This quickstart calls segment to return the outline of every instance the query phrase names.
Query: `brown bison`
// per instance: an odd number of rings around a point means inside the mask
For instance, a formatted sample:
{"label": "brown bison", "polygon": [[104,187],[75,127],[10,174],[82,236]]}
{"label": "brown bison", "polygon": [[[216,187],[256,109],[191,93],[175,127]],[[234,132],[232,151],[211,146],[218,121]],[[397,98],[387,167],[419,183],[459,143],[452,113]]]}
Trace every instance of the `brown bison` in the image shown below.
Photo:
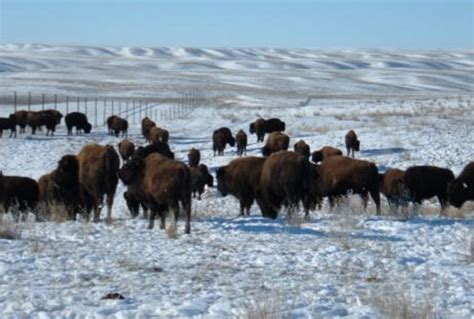
{"label": "brown bison", "polygon": [[200,151],[194,148],[191,148],[188,153],[188,162],[190,167],[197,167],[199,164],[201,157]]}
{"label": "brown bison", "polygon": [[229,128],[225,127],[223,127],[213,131],[213,137],[212,135],[214,156],[216,156],[216,151],[218,155],[223,155],[226,144],[228,144],[232,147],[235,146],[235,140]]}
{"label": "brown bison", "polygon": [[135,147],[133,143],[127,139],[125,139],[118,143],[119,154],[124,162],[128,161],[134,154],[135,150]]}
{"label": "brown bison", "polygon": [[142,119],[141,126],[142,130],[142,134],[146,141],[150,141],[150,137],[149,135],[151,128],[155,127],[156,125],[157,124],[147,117],[146,117]]}
{"label": "brown bison", "polygon": [[171,208],[174,214],[174,224],[176,226],[179,215],[179,204],[181,204],[185,212],[185,233],[190,233],[191,205],[191,180],[189,168],[183,163],[168,158],[159,154],[152,154],[143,159],[138,157],[134,157],[123,166],[119,173],[119,176],[123,183],[128,186],[129,191],[133,192],[135,198],[141,203],[145,203],[151,212],[150,217],[149,229],[153,228],[156,215],[160,215],[161,223],[160,228],[164,229],[167,209]]}
{"label": "brown bison", "polygon": [[166,143],[161,142],[158,142],[151,144],[144,147],[142,146],[138,147],[133,155],[142,158],[144,158],[153,153],[157,153],[165,156],[171,159],[174,159],[175,157],[174,153],[170,150],[169,145]]}
{"label": "brown bison", "polygon": [[318,163],[329,157],[334,156],[341,156],[343,155],[342,151],[336,148],[328,146],[325,146],[318,150],[312,153],[312,160],[314,163]]}
{"label": "brown bison", "polygon": [[37,132],[35,131],[43,126],[47,128],[46,135],[54,135],[55,130],[57,125],[59,125],[62,117],[62,115],[60,112],[53,110],[44,110],[36,112],[30,111],[27,113],[27,117],[26,121],[27,125],[31,127],[31,132],[33,136]]}
{"label": "brown bison", "polygon": [[451,170],[432,166],[414,166],[407,169],[405,173],[404,182],[407,193],[407,199],[416,205],[414,206],[421,205],[422,200],[431,198],[436,196],[440,202],[442,212],[448,206],[447,191],[448,184],[455,179],[453,172]]}
{"label": "brown bison", "polygon": [[451,204],[457,208],[461,208],[465,201],[470,201],[474,200],[474,162],[470,162],[463,170],[459,176],[453,181],[448,184],[448,199]]}
{"label": "brown bison", "polygon": [[108,223],[112,223],[112,206],[118,182],[118,178],[117,174],[120,166],[120,160],[118,155],[111,145],[103,146],[96,144],[90,144],[83,147],[77,157],[79,164],[79,176],[80,192],[82,205],[88,220],[91,209],[94,209],[94,221],[98,222],[100,218],[100,213],[103,202],[104,196],[106,196],[107,212],[107,219]]}
{"label": "brown bison", "polygon": [[263,165],[256,197],[264,217],[276,218],[281,207],[284,206],[288,209],[288,218],[291,218],[292,213],[298,206],[300,202],[305,206],[306,216],[309,208],[307,206],[312,184],[314,180],[314,170],[311,166],[308,159],[301,154],[289,151],[280,151],[270,155]]}
{"label": "brown bison", "polygon": [[76,156],[70,155],[64,155],[58,162],[57,168],[49,174],[44,175],[38,180],[39,192],[39,200],[44,206],[46,216],[51,216],[51,207],[58,204],[65,207],[69,219],[75,219],[76,215],[79,211],[80,201],[78,198],[79,190],[79,165]]}
{"label": "brown bison", "polygon": [[88,121],[87,117],[85,114],[78,112],[73,112],[66,115],[65,120],[66,126],[68,131],[68,135],[72,135],[72,130],[75,126],[76,130],[76,135],[77,135],[81,132],[88,134],[91,132],[92,126]]}
{"label": "brown bison", "polygon": [[197,192],[198,195],[198,200],[201,200],[201,196],[204,192],[205,186],[213,187],[213,176],[209,173],[207,165],[201,164],[196,167],[194,166],[190,167],[191,181],[191,185],[192,195],[194,198]]}
{"label": "brown bison", "polygon": [[251,156],[249,157],[239,158],[231,161],[228,165],[218,168],[216,173],[217,183],[217,188],[223,197],[230,194],[236,197],[240,203],[240,215],[249,214],[250,208],[256,198],[259,183],[263,165],[267,159],[265,158]]}
{"label": "brown bison", "polygon": [[25,133],[25,129],[27,125],[27,121],[28,111],[22,110],[21,110],[13,113],[13,114],[15,117],[16,123],[20,128],[19,132],[20,134]]}
{"label": "brown bison", "polygon": [[27,213],[30,211],[35,212],[38,202],[39,191],[37,182],[31,178],[16,176],[4,176],[0,170],[0,203],[3,203],[4,212],[8,212],[10,208],[13,208],[12,212],[17,219],[19,215],[18,212]]}
{"label": "brown bison", "polygon": [[348,157],[350,153],[352,150],[352,157],[355,157],[354,151],[360,151],[360,142],[357,137],[356,133],[352,130],[351,130],[346,134],[345,139],[345,144],[347,151],[347,155]]}
{"label": "brown bison", "polygon": [[138,195],[134,194],[133,190],[126,190],[123,195],[126,202],[128,208],[133,218],[135,218],[139,215],[140,207],[142,207],[143,213],[143,218],[147,219],[148,217],[148,209],[146,205],[138,199]]}
{"label": "brown bison", "polygon": [[294,144],[294,151],[303,155],[309,159],[310,155],[310,146],[303,140],[301,140]]}
{"label": "brown bison", "polygon": [[281,132],[285,131],[286,127],[286,123],[277,118],[273,118],[266,120],[261,118],[250,124],[249,130],[251,134],[257,133],[257,142],[263,141],[266,133]]}
{"label": "brown bison", "polygon": [[246,156],[247,139],[247,135],[243,130],[239,130],[237,134],[236,135],[237,153],[240,157],[241,156],[245,153]]}
{"label": "brown bison", "polygon": [[14,114],[12,114],[7,118],[0,118],[0,138],[4,137],[3,136],[3,130],[10,130],[10,134],[9,137],[17,137],[16,124],[17,126],[16,117]]}
{"label": "brown bison", "polygon": [[127,137],[128,135],[128,130],[129,124],[127,120],[119,117],[115,115],[111,115],[107,120],[107,123],[109,134],[118,137],[120,133],[122,133],[122,137]]}
{"label": "brown bison", "polygon": [[317,178],[314,187],[319,195],[323,197],[328,197],[331,208],[334,207],[335,200],[350,193],[359,194],[362,198],[364,202],[364,209],[366,208],[369,194],[375,202],[377,214],[380,214],[379,176],[377,167],[374,163],[366,161],[358,160],[343,156],[333,156],[323,160],[322,164],[317,167]]}
{"label": "brown bison", "polygon": [[392,210],[398,209],[401,205],[402,207],[406,206],[406,197],[404,184],[403,184],[405,172],[399,169],[389,169],[383,174],[379,174],[379,187],[380,191],[387,199],[389,205]]}
{"label": "brown bison", "polygon": [[150,128],[148,136],[151,143],[161,142],[164,143],[168,143],[169,137],[169,132],[166,130],[155,126]]}
{"label": "brown bison", "polygon": [[289,136],[283,133],[279,132],[272,132],[268,137],[265,145],[262,149],[262,155],[265,156],[269,156],[273,153],[284,150],[288,150],[289,144],[290,139]]}

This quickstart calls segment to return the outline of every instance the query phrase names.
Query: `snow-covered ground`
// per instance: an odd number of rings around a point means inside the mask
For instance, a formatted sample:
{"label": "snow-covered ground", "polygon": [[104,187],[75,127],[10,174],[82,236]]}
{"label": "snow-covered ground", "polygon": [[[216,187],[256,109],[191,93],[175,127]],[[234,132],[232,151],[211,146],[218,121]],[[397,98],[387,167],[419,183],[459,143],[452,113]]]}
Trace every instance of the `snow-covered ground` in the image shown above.
{"label": "snow-covered ground", "polygon": [[[131,219],[122,197],[124,186],[119,184],[113,213],[114,223],[57,222],[12,224],[9,214],[3,217],[3,227],[15,230],[21,236],[14,240],[0,239],[0,317],[61,317],[77,315],[85,317],[143,317],[262,318],[266,317],[326,318],[332,317],[373,318],[389,317],[407,307],[411,313],[435,314],[443,318],[472,318],[474,314],[474,286],[473,247],[474,204],[466,204],[461,211],[451,208],[445,216],[439,216],[439,204],[428,200],[416,217],[408,221],[389,213],[384,200],[382,216],[377,217],[372,202],[364,213],[359,199],[353,196],[335,212],[329,212],[326,204],[321,211],[312,211],[310,221],[298,220],[288,223],[284,213],[275,221],[261,218],[257,206],[253,207],[249,218],[238,218],[238,202],[232,197],[222,198],[215,189],[207,190],[201,201],[193,201],[192,233],[185,236],[183,222],[178,223],[177,239],[156,228],[150,231],[144,218]],[[213,171],[236,157],[236,150],[227,148],[224,157],[212,157],[211,137],[213,129],[226,125],[236,132],[258,117],[279,117],[286,122],[292,145],[303,138],[314,150],[328,144],[343,149],[344,134],[351,128],[357,132],[361,141],[359,157],[375,162],[381,171],[387,168],[426,164],[450,167],[457,175],[467,162],[474,160],[472,80],[473,58],[471,52],[428,52],[350,51],[318,52],[306,50],[274,50],[134,49],[3,45],[0,52],[0,64],[4,70],[0,84],[6,91],[16,88],[30,88],[35,80],[41,91],[61,92],[64,83],[79,81],[86,86],[72,84],[67,90],[87,94],[94,81],[109,84],[93,89],[104,94],[171,96],[190,83],[206,84],[221,95],[215,105],[197,107],[173,119],[157,118],[158,124],[170,130],[170,146],[182,161],[190,147],[201,149],[202,161]],[[108,136],[104,128],[96,128],[91,135],[67,137],[63,124],[54,137],[24,135],[17,139],[0,139],[0,169],[6,175],[22,175],[37,178],[53,169],[62,154],[75,154],[88,142],[117,144],[121,140]],[[129,137],[138,144],[144,143],[137,125],[133,125]],[[261,144],[255,143],[256,136],[250,136],[249,155],[258,155]],[[113,292],[123,294],[124,300],[101,300],[103,296]],[[0,117],[9,114],[11,108],[0,108]],[[121,78],[126,88],[123,92],[118,84]],[[333,66],[329,61],[350,67]],[[149,86],[151,80],[162,83]],[[302,103],[310,95],[316,96]]]}

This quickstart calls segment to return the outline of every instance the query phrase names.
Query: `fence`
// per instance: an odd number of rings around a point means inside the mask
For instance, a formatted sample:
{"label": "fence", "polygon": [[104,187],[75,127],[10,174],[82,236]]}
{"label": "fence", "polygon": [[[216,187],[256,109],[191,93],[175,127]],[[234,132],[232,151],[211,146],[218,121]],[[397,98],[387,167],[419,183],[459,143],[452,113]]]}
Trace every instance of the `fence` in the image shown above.
{"label": "fence", "polygon": [[63,115],[73,112],[81,112],[87,115],[90,122],[96,127],[105,125],[108,117],[112,115],[116,115],[126,119],[130,125],[139,124],[144,117],[149,117],[155,121],[167,121],[183,117],[190,113],[195,108],[209,105],[209,99],[206,94],[199,90],[193,90],[181,93],[178,97],[157,99],[149,98],[129,98],[93,97],[87,96],[83,97],[41,93],[35,93],[29,92],[20,94],[16,91],[9,95],[2,97],[0,103],[3,107],[2,112],[3,116],[20,110],[37,111],[48,109],[59,110]]}

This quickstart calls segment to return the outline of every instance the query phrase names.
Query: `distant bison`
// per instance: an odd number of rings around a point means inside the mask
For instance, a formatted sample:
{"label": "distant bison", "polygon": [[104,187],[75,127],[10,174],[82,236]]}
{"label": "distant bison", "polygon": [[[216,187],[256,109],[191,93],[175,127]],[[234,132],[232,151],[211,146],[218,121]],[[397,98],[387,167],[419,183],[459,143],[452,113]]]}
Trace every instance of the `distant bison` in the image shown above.
{"label": "distant bison", "polygon": [[124,162],[128,161],[134,154],[135,150],[135,147],[133,143],[127,139],[123,139],[118,145],[119,153],[121,157]]}
{"label": "distant bison", "polygon": [[223,155],[226,144],[228,144],[232,147],[235,146],[235,140],[229,128],[225,127],[223,127],[213,131],[213,137],[212,135],[214,156],[216,156],[216,151],[218,155]]}
{"label": "distant bison", "polygon": [[249,157],[239,158],[231,161],[228,165],[218,168],[216,173],[217,183],[217,188],[223,197],[230,194],[236,197],[240,203],[240,215],[249,215],[249,211],[257,195],[257,190],[259,185],[262,168],[266,158],[250,156]]}
{"label": "distant bison", "polygon": [[387,199],[389,205],[392,210],[397,209],[401,206],[406,206],[406,198],[404,182],[405,171],[398,169],[389,169],[383,174],[379,174],[379,185],[380,191]]}
{"label": "distant bison", "polygon": [[266,133],[281,132],[285,131],[286,127],[286,123],[277,118],[273,118],[266,120],[261,118],[250,124],[249,130],[251,134],[257,133],[257,142],[263,141]]}
{"label": "distant bison", "polygon": [[4,176],[0,171],[0,203],[3,203],[4,212],[8,212],[10,208],[13,208],[12,212],[18,219],[18,212],[27,213],[30,211],[35,213],[38,202],[39,191],[37,182],[31,178],[16,176]]}
{"label": "distant bison", "polygon": [[10,130],[10,134],[9,137],[16,137],[17,135],[16,126],[17,122],[16,118],[14,114],[12,114],[7,118],[0,118],[0,138],[4,137],[3,136],[3,130]]}
{"label": "distant bison", "polygon": [[86,218],[88,218],[91,210],[94,209],[94,221],[98,222],[100,218],[100,213],[103,202],[104,196],[106,196],[107,210],[107,222],[112,223],[112,208],[115,194],[118,182],[118,178],[117,174],[120,166],[120,160],[118,155],[111,145],[104,146],[96,144],[90,144],[83,147],[77,157],[79,164],[79,178],[81,201],[86,214]]}
{"label": "distant bison", "polygon": [[38,180],[39,192],[39,200],[43,205],[45,210],[44,212],[46,216],[51,216],[51,211],[54,206],[58,204],[62,206],[66,209],[67,217],[69,219],[75,219],[76,214],[79,212],[80,202],[78,198],[79,190],[79,165],[76,156],[70,155],[64,155],[58,162],[57,168],[49,174],[44,175]]}
{"label": "distant bison", "polygon": [[150,141],[150,137],[149,135],[151,128],[155,127],[156,125],[156,123],[149,118],[147,117],[146,117],[142,119],[141,126],[142,130],[142,134],[146,141]]}
{"label": "distant bison", "polygon": [[55,130],[57,125],[59,125],[62,117],[62,115],[60,112],[53,110],[44,110],[36,112],[28,111],[26,121],[27,125],[31,127],[32,131],[31,132],[33,136],[36,132],[36,130],[44,126],[47,128],[46,135],[54,135]]}
{"label": "distant bison", "polygon": [[375,202],[377,214],[380,214],[379,176],[377,167],[374,163],[366,161],[358,160],[343,156],[332,156],[324,160],[321,165],[317,166],[317,178],[315,186],[319,195],[327,198],[328,196],[331,208],[334,207],[335,200],[344,195],[351,193],[360,195],[364,202],[364,208],[366,208],[369,194]]}
{"label": "distant bison", "polygon": [[312,153],[312,160],[314,163],[318,163],[329,157],[334,156],[341,156],[343,155],[342,151],[336,148],[328,146],[325,146],[318,150]]}
{"label": "distant bison", "polygon": [[200,151],[194,148],[191,148],[188,153],[188,162],[190,167],[197,167],[199,164],[201,157]]}
{"label": "distant bison", "polygon": [[19,134],[25,133],[25,129],[27,125],[27,123],[28,111],[22,110],[12,113],[15,117],[15,121],[16,123],[20,128]]}
{"label": "distant bison", "polygon": [[161,142],[157,142],[146,146],[141,146],[137,148],[134,154],[134,156],[142,158],[146,158],[149,155],[153,153],[157,153],[167,157],[171,159],[174,159],[175,157],[174,153],[170,150],[169,145],[166,143]]}
{"label": "distant bison", "polygon": [[87,117],[85,114],[78,112],[73,112],[66,115],[65,120],[66,126],[68,131],[68,135],[72,135],[72,130],[75,126],[76,130],[76,134],[79,134],[81,132],[88,134],[91,132],[92,126],[88,121]]}
{"label": "distant bison", "polygon": [[133,192],[135,199],[146,204],[147,207],[151,210],[149,228],[153,228],[156,215],[160,216],[161,223],[160,228],[165,229],[166,212],[171,208],[174,214],[174,223],[176,227],[179,215],[179,203],[184,208],[185,214],[185,233],[190,233],[191,205],[191,180],[189,168],[183,163],[170,159],[159,154],[152,154],[143,159],[138,157],[134,157],[123,166],[119,173],[119,176],[123,183],[128,186],[128,190]]}
{"label": "distant bison", "polygon": [[303,155],[309,159],[310,155],[310,146],[303,140],[301,140],[294,144],[294,151]]}
{"label": "distant bison", "polygon": [[455,207],[459,208],[467,201],[474,201],[474,162],[470,162],[463,170],[460,174],[455,180],[448,184],[448,198],[450,203]]}
{"label": "distant bison", "polygon": [[237,153],[240,157],[241,156],[245,153],[246,156],[247,139],[247,135],[243,130],[239,130],[237,134],[236,135]]}
{"label": "distant bison", "polygon": [[407,190],[408,199],[412,202],[419,205],[421,204],[422,200],[431,198],[436,196],[440,202],[442,212],[448,205],[448,197],[447,192],[448,184],[455,179],[453,172],[448,169],[431,166],[413,166],[406,170],[404,178],[404,184]]}
{"label": "distant bison", "polygon": [[348,157],[350,153],[352,150],[352,157],[355,157],[354,151],[360,151],[360,142],[356,134],[353,130],[351,130],[346,134],[345,139],[345,143],[347,151],[347,155]]}
{"label": "distant bison", "polygon": [[207,165],[201,164],[196,167],[190,167],[191,181],[191,185],[192,195],[194,198],[197,192],[198,195],[198,200],[201,200],[201,196],[204,192],[205,186],[213,187],[213,176],[209,173]]}
{"label": "distant bison", "polygon": [[283,133],[279,132],[272,132],[268,137],[265,145],[262,149],[262,155],[265,156],[269,156],[273,153],[284,150],[288,150],[289,144],[290,139],[289,136]]}
{"label": "distant bison", "polygon": [[122,133],[122,137],[127,137],[128,135],[128,129],[129,125],[127,120],[119,117],[115,115],[111,115],[107,120],[108,132],[109,130],[109,135],[115,135],[117,138],[121,132]]}
{"label": "distant bison", "polygon": [[165,129],[154,126],[155,127],[151,127],[148,134],[150,142],[153,143],[159,142],[168,143],[169,137],[169,132],[166,130]]}

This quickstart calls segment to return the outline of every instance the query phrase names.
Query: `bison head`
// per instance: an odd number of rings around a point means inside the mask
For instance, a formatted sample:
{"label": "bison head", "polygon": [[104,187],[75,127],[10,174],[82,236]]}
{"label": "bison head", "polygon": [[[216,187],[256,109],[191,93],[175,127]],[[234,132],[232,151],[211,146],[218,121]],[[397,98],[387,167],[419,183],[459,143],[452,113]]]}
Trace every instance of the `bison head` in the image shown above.
{"label": "bison head", "polygon": [[269,150],[267,146],[263,146],[265,147],[262,147],[261,151],[263,156],[267,157],[267,156],[271,155],[270,154]]}
{"label": "bison head", "polygon": [[84,132],[87,134],[89,134],[91,132],[92,126],[90,123],[86,123],[84,128]]}
{"label": "bison head", "polygon": [[263,217],[267,218],[276,219],[278,215],[278,212],[262,198],[261,194],[257,189],[257,193],[256,200],[258,205],[261,211]]}
{"label": "bison head", "polygon": [[360,142],[358,139],[355,143],[355,148],[354,146],[355,151],[360,151]]}
{"label": "bison head", "polygon": [[315,163],[321,162],[323,160],[323,156],[321,151],[316,151],[312,153],[312,161]]}
{"label": "bison head", "polygon": [[235,138],[231,136],[228,138],[228,142],[231,147],[234,147],[235,145],[236,140],[235,139]]}
{"label": "bison head", "polygon": [[469,186],[465,183],[460,182],[462,181],[456,180],[452,180],[448,185],[448,202],[457,208],[461,208],[461,207],[468,198],[469,196]]}
{"label": "bison head", "polygon": [[249,127],[249,131],[252,135],[253,134],[256,132],[255,127],[255,123],[251,123]]}
{"label": "bison head", "polygon": [[217,187],[218,191],[220,192],[223,197],[227,196],[228,192],[226,183],[225,178],[225,167],[221,167],[216,170]]}
{"label": "bison head", "polygon": [[205,182],[209,187],[213,187],[213,176],[209,173],[207,165],[201,164],[199,166],[199,169],[201,173],[204,177],[206,182]]}
{"label": "bison head", "polygon": [[144,165],[144,162],[142,158],[136,157],[134,157],[130,160],[119,170],[118,175],[121,181],[126,185],[132,184],[140,174],[143,169]]}

